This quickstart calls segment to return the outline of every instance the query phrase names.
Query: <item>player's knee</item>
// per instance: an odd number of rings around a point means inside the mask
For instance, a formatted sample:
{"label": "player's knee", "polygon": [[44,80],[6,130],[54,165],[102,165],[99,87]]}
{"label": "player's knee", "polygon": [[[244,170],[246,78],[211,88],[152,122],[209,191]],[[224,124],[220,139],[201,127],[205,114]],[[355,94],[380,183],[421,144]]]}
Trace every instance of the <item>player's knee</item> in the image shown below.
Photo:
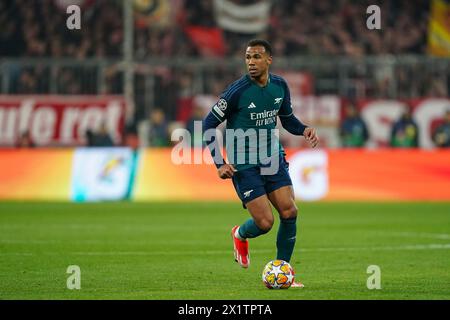
{"label": "player's knee", "polygon": [[280,212],[280,217],[283,219],[292,219],[297,217],[298,213],[298,208],[294,205],[291,206],[285,209]]}
{"label": "player's knee", "polygon": [[270,231],[274,223],[274,219],[272,215],[271,217],[264,218],[259,220],[258,223],[257,222],[259,228],[266,233]]}

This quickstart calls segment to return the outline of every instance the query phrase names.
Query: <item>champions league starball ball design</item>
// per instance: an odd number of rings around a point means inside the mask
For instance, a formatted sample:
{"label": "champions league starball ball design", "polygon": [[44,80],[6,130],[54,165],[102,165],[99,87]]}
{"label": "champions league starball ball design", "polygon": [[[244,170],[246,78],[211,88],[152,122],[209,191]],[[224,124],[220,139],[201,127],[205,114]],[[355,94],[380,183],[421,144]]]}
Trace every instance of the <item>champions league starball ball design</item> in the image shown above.
{"label": "champions league starball ball design", "polygon": [[295,276],[294,271],[290,264],[288,262],[281,260],[273,260],[266,264],[263,270],[262,275],[262,280],[265,286],[270,289],[287,289],[291,286],[294,281]]}

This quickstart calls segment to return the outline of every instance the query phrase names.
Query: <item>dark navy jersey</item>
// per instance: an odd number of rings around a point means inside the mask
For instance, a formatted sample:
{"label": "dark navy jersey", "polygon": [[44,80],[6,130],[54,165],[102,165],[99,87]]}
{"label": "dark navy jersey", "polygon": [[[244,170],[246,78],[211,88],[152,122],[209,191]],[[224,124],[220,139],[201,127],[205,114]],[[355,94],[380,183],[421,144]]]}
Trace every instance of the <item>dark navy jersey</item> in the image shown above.
{"label": "dark navy jersey", "polygon": [[274,130],[277,123],[277,117],[289,117],[293,113],[289,89],[285,80],[281,77],[273,74],[269,74],[267,86],[261,87],[247,75],[232,83],[221,95],[217,102],[212,108],[211,112],[220,122],[227,121],[226,129],[226,149],[229,162],[233,164],[237,170],[243,169],[259,165],[262,160],[266,160],[276,153],[285,153]]}

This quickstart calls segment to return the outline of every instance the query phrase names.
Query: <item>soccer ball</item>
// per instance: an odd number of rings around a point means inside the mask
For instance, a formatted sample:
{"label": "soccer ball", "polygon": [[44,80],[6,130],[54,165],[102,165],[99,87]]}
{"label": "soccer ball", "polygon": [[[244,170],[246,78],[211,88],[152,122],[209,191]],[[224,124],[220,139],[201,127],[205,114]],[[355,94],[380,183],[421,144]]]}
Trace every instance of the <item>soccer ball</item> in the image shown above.
{"label": "soccer ball", "polygon": [[263,270],[262,275],[262,280],[265,286],[270,289],[287,289],[291,286],[294,281],[295,274],[293,269],[289,263],[283,260],[273,260],[266,264]]}

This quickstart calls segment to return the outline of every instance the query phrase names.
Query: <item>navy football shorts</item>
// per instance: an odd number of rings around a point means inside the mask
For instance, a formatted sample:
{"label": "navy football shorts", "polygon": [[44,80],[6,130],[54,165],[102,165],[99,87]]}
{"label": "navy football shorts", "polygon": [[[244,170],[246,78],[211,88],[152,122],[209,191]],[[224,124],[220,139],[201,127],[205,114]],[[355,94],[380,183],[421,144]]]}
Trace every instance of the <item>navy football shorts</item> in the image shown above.
{"label": "navy football shorts", "polygon": [[257,166],[235,172],[232,178],[234,187],[245,208],[245,204],[250,201],[265,194],[268,194],[284,186],[293,185],[289,173],[289,164],[284,157],[281,156],[278,171],[272,175],[261,175],[261,168]]}

